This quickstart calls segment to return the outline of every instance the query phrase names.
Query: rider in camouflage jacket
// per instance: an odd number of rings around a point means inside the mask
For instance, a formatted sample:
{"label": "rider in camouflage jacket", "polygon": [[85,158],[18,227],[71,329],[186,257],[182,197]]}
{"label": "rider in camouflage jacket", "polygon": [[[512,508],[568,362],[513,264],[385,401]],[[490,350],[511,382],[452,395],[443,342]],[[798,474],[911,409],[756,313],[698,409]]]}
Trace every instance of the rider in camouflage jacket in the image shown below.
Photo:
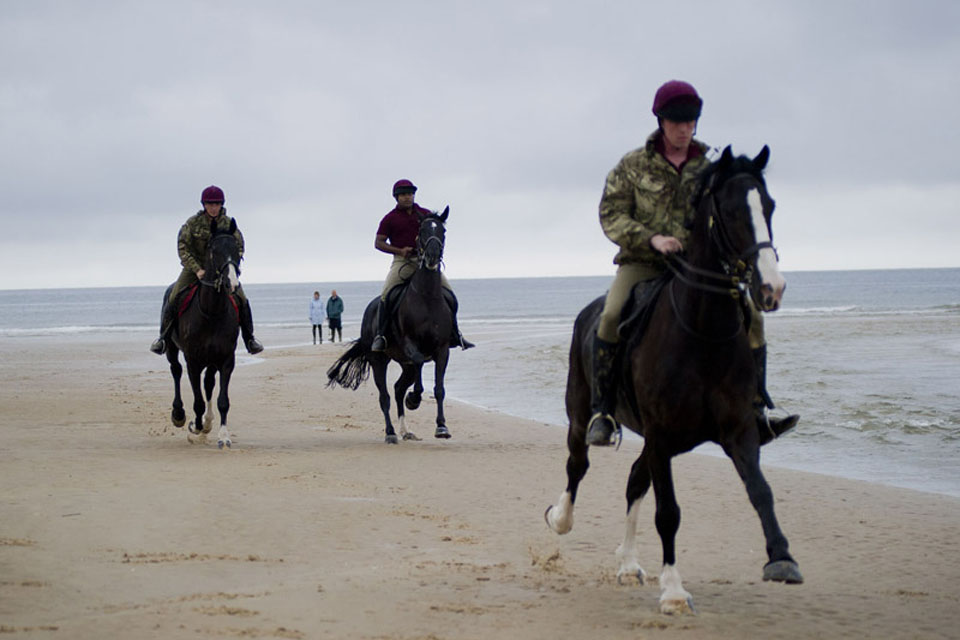
{"label": "rider in camouflage jacket", "polygon": [[[158,354],[163,354],[176,318],[175,301],[181,292],[199,281],[198,272],[203,271],[208,241],[212,235],[211,221],[215,221],[218,230],[228,231],[234,219],[226,214],[223,191],[214,185],[203,190],[201,202],[205,207],[185,221],[178,234],[178,252],[182,267],[181,274],[165,295],[161,315],[160,337],[151,345],[150,350]],[[240,285],[234,292],[240,312],[240,326],[245,346],[251,354],[260,353],[264,347],[253,335],[252,309]],[[238,227],[233,234],[237,241],[241,260],[244,252],[244,239]],[[218,205],[219,208],[214,207],[215,217],[208,213],[207,205]]]}
{"label": "rider in camouflage jacket", "polygon": [[[690,235],[684,224],[687,217],[692,214],[692,200],[700,176],[709,163],[706,154],[709,148],[693,138],[703,101],[689,83],[671,80],[659,88],[654,99],[653,111],[660,125],[642,147],[626,154],[607,177],[599,208],[600,223],[606,236],[621,248],[613,261],[620,266],[605,299],[593,345],[591,400],[591,417],[587,430],[587,445],[608,446],[618,426],[614,417],[616,398],[614,361],[619,340],[618,328],[623,307],[634,288],[652,282],[666,270],[666,256],[685,248]],[[758,372],[757,422],[762,443],[791,429],[800,418],[794,415],[783,419],[769,418],[763,409],[774,406],[765,389],[766,348],[760,312],[752,308],[753,317],[751,343]]]}

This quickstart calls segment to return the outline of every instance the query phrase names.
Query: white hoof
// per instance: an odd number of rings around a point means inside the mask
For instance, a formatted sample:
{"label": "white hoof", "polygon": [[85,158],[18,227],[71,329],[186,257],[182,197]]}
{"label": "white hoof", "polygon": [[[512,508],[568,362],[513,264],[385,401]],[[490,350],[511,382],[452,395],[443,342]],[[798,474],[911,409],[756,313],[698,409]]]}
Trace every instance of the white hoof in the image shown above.
{"label": "white hoof", "polygon": [[661,589],[660,606],[660,612],[664,614],[673,615],[696,614],[692,596],[683,588],[681,579],[678,571],[674,565],[664,565],[660,578]]}
{"label": "white hoof", "polygon": [[573,505],[571,501],[569,492],[565,491],[561,496],[557,504],[548,507],[544,515],[546,522],[551,529],[555,532],[562,535],[567,533],[573,528]]}
{"label": "white hoof", "polygon": [[635,549],[630,553],[625,553],[622,544],[617,550],[616,554],[619,560],[619,567],[616,576],[618,584],[622,585],[629,581],[636,580],[639,585],[645,585],[648,576],[639,563],[637,558]]}

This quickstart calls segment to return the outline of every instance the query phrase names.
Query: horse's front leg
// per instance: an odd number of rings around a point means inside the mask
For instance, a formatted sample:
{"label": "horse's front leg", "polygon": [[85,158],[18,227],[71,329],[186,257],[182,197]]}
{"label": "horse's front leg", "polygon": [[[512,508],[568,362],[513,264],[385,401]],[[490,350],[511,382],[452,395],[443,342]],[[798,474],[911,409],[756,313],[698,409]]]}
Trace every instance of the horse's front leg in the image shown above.
{"label": "horse's front leg", "polygon": [[651,484],[651,478],[648,463],[648,450],[645,446],[640,456],[632,466],[628,481],[626,493],[627,509],[625,532],[623,541],[617,550],[619,565],[617,573],[617,581],[622,584],[625,577],[636,578],[641,586],[645,582],[646,574],[639,562],[639,552],[637,541],[638,512],[643,499]]}
{"label": "horse's front leg", "polygon": [[172,424],[176,427],[183,427],[186,421],[186,418],[181,395],[181,379],[183,368],[179,359],[179,349],[176,348],[172,340],[169,339],[166,354],[174,383],[174,399],[172,404],[171,417]]}
{"label": "horse's front leg", "polygon": [[235,364],[233,355],[231,354],[220,370],[220,390],[217,401],[217,405],[221,420],[218,432],[218,447],[222,449],[224,445],[229,449],[232,445],[231,435],[227,429],[227,417],[230,406],[228,391],[229,384]]}
{"label": "horse's front leg", "polygon": [[195,420],[188,425],[188,430],[192,433],[204,436],[201,425],[203,416],[205,409],[205,404],[203,394],[201,387],[201,375],[204,367],[195,364],[188,360],[187,365],[188,376],[194,396],[193,408],[195,416]]}
{"label": "horse's front leg", "polygon": [[398,439],[390,418],[390,395],[387,387],[386,374],[389,361],[382,358],[377,358],[371,362],[373,373],[374,381],[379,392],[379,403],[385,422],[385,442],[389,444],[398,444]]}
{"label": "horse's front leg", "polygon": [[206,409],[203,421],[203,433],[209,433],[212,429],[214,417],[214,405],[212,401],[213,390],[216,384],[216,379],[217,369],[212,366],[208,366],[204,374],[203,387],[204,385],[204,396],[206,404]]}
{"label": "horse's front leg", "polygon": [[449,357],[449,348],[443,348],[437,355],[435,359],[435,379],[434,394],[437,404],[437,412],[435,438],[450,439],[451,435],[446,425],[444,416],[443,403],[445,395],[444,379],[445,375],[445,371]]}
{"label": "horse's front leg", "polygon": [[421,440],[414,433],[408,432],[405,426],[405,420],[404,405],[408,404],[403,400],[407,390],[415,380],[422,365],[408,364],[401,364],[402,371],[394,386],[394,397],[397,403],[399,428],[399,434],[402,439],[407,440]]}
{"label": "horse's front leg", "polygon": [[790,555],[788,542],[780,527],[775,514],[773,493],[760,468],[759,457],[759,445],[756,441],[754,432],[750,432],[746,442],[742,441],[725,446],[725,451],[732,461],[745,486],[751,503],[759,515],[766,542],[768,561],[763,570],[763,580],[799,584],[804,581],[796,562]]}
{"label": "horse's front leg", "polygon": [[[671,457],[668,453],[652,450],[649,455],[649,468],[656,498],[656,507],[655,524],[661,539],[663,556],[663,565],[660,577],[661,596],[659,601],[661,613],[674,614],[695,613],[692,597],[683,587],[680,575],[676,565],[675,537],[680,525],[680,509],[675,497],[671,466]],[[649,445],[645,443],[645,451]]]}

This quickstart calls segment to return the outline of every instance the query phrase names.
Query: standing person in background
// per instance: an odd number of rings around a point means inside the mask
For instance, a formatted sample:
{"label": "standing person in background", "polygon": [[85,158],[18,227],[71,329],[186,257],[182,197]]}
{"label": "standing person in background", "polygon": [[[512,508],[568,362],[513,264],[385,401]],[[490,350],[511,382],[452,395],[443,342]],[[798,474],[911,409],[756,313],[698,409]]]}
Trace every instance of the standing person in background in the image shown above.
{"label": "standing person in background", "polygon": [[317,344],[319,335],[319,343],[322,344],[323,325],[324,315],[324,307],[318,291],[315,291],[309,305],[309,318],[312,325],[313,344]]}
{"label": "standing person in background", "polygon": [[326,314],[328,319],[330,331],[330,341],[334,343],[334,334],[338,336],[340,342],[342,342],[342,325],[341,318],[344,308],[343,301],[337,294],[337,290],[332,290],[331,295],[326,304]]}

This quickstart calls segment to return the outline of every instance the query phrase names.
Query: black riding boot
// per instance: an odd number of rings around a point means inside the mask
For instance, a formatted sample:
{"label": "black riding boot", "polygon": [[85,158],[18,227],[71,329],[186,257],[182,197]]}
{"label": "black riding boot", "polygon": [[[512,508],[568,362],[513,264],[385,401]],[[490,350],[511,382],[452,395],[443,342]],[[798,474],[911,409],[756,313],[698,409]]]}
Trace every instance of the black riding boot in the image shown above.
{"label": "black riding boot", "polygon": [[371,351],[378,352],[384,351],[386,347],[386,340],[385,335],[389,320],[387,305],[382,296],[378,303],[377,318],[377,330],[375,338],[371,346]]}
{"label": "black riding boot", "polygon": [[444,296],[447,303],[451,310],[452,318],[451,346],[460,347],[464,350],[474,347],[475,344],[465,339],[459,330],[457,317],[458,307],[458,301],[454,293],[448,289],[443,289]]}
{"label": "black riding boot", "polygon": [[608,446],[612,444],[612,437],[619,428],[614,417],[616,398],[616,388],[614,376],[614,363],[617,347],[617,343],[608,342],[594,335],[591,395],[591,412],[592,416],[588,425],[586,443],[592,446]]}
{"label": "black riding boot", "polygon": [[262,352],[264,348],[262,344],[253,335],[254,330],[251,309],[248,301],[244,304],[238,299],[241,303],[240,314],[240,328],[242,337],[247,351],[251,354],[256,354]]}
{"label": "black riding boot", "polygon": [[791,414],[784,418],[778,418],[767,416],[766,409],[776,408],[766,389],[766,367],[767,353],[766,344],[758,348],[753,349],[752,353],[757,370],[758,378],[757,396],[754,402],[756,417],[756,422],[759,434],[761,446],[793,429],[799,421],[799,415]]}
{"label": "black riding boot", "polygon": [[167,289],[162,305],[161,314],[160,333],[158,338],[149,347],[150,351],[158,355],[163,355],[166,350],[166,341],[170,339],[175,319],[173,311],[174,306],[169,303],[168,296],[171,289]]}

